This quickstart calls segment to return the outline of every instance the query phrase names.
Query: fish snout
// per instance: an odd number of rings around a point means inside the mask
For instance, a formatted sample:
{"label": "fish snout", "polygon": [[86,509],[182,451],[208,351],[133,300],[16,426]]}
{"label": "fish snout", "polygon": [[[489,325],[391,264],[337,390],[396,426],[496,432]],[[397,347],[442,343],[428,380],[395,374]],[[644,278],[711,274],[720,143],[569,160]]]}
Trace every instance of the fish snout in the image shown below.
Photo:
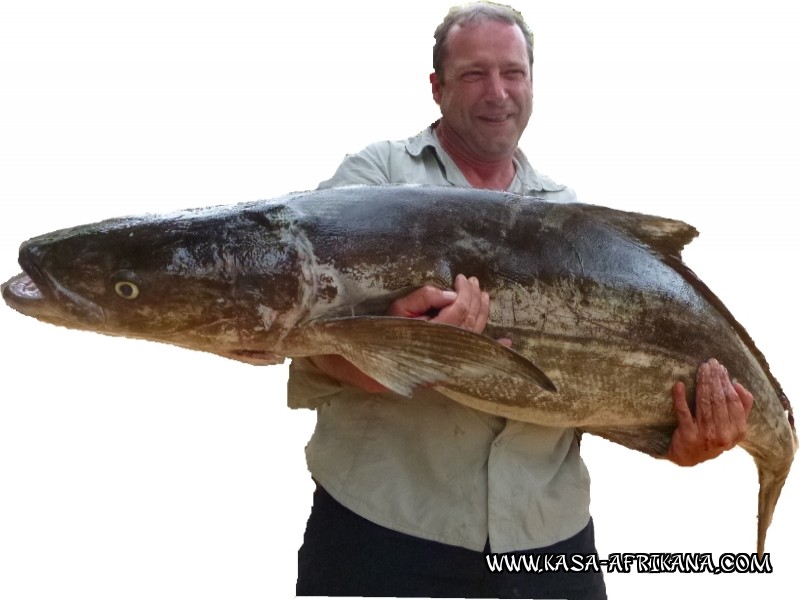
{"label": "fish snout", "polygon": [[42,298],[41,291],[26,273],[21,273],[7,281],[0,286],[3,298],[8,305],[17,310],[22,310],[26,303],[40,302]]}
{"label": "fish snout", "polygon": [[101,307],[70,290],[36,267],[29,267],[26,271],[10,279],[2,285],[2,295],[5,302],[12,308],[25,315],[44,321],[57,324],[76,324],[96,325],[105,321],[105,313]]}

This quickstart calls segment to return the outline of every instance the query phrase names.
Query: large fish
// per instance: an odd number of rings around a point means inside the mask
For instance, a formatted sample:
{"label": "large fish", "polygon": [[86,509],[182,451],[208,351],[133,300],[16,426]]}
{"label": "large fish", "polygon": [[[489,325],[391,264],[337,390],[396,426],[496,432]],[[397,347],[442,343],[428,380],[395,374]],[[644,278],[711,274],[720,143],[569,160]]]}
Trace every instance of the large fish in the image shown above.
{"label": "large fish", "polygon": [[[755,458],[759,475],[757,550],[762,554],[767,530],[798,445],[790,404],[748,335],[719,300],[680,260],[680,251],[698,232],[680,221],[581,204],[557,204],[500,192],[421,186],[345,187],[297,194],[273,200],[111,220],[50,233],[22,243],[19,261],[25,272],[3,284],[3,299],[21,313],[58,325],[169,343],[258,364],[275,364],[288,357],[338,353],[395,392],[408,395],[419,386],[434,385],[456,401],[496,415],[551,426],[575,427],[654,456],[664,455],[676,424],[671,398],[672,383],[683,379],[691,393],[698,363],[715,356],[756,398],[741,446]],[[428,321],[382,317],[392,300],[427,283],[449,288],[458,272],[477,276],[492,298],[490,320],[485,336]],[[513,350],[495,341],[499,336],[513,339]]]}

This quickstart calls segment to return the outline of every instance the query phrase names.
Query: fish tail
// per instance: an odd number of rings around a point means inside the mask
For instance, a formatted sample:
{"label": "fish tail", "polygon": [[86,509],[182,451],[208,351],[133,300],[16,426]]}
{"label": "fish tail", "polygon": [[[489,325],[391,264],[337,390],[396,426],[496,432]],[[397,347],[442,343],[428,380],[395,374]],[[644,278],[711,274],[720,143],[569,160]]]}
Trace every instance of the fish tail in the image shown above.
{"label": "fish tail", "polygon": [[759,487],[758,504],[757,545],[757,550],[759,558],[763,556],[767,531],[772,521],[775,508],[788,474],[788,469],[776,471],[764,468],[761,464],[758,464]]}

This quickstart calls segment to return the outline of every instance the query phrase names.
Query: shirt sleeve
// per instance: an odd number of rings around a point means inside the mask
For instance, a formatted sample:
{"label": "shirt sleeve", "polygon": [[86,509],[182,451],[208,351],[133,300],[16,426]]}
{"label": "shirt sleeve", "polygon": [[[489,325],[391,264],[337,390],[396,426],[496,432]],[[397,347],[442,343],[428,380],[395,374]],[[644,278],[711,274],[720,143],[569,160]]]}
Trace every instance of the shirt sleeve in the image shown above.
{"label": "shirt sleeve", "polygon": [[578,201],[576,193],[571,187],[565,187],[564,188],[555,192],[548,192],[545,198],[549,201],[559,203],[574,203]]}
{"label": "shirt sleeve", "polygon": [[390,150],[386,142],[369,145],[359,153],[347,155],[331,178],[319,184],[319,188],[326,188],[350,185],[373,185],[388,184],[390,180],[388,167]]}
{"label": "shirt sleeve", "polygon": [[287,404],[291,409],[304,408],[314,410],[327,401],[342,390],[342,384],[322,372],[314,366],[308,358],[296,358],[291,361],[289,368],[289,377],[287,383]]}

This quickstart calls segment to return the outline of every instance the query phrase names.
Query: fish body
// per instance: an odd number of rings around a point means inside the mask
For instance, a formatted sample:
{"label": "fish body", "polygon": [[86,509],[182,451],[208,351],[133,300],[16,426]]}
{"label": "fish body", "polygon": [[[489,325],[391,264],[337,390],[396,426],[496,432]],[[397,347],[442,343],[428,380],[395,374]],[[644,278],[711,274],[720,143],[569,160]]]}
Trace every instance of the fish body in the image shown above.
{"label": "fish body", "polygon": [[[752,340],[719,300],[680,259],[681,250],[698,232],[680,221],[582,204],[556,204],[506,193],[426,186],[363,186],[299,193],[272,200],[110,220],[55,232],[25,241],[19,251],[23,273],[2,285],[5,302],[22,313],[63,326],[168,343],[257,364],[275,364],[286,358],[338,353],[395,392],[407,395],[419,386],[434,385],[453,400],[499,416],[551,426],[575,427],[654,456],[664,456],[676,424],[671,397],[673,382],[683,379],[691,393],[698,364],[716,357],[755,397],[742,447],[755,458],[760,479],[758,551],[763,553],[766,531],[798,445],[789,402]],[[486,336],[431,322],[382,316],[393,300],[426,284],[449,288],[458,272],[477,277],[492,299]],[[513,340],[513,350],[495,341],[502,336]]]}

